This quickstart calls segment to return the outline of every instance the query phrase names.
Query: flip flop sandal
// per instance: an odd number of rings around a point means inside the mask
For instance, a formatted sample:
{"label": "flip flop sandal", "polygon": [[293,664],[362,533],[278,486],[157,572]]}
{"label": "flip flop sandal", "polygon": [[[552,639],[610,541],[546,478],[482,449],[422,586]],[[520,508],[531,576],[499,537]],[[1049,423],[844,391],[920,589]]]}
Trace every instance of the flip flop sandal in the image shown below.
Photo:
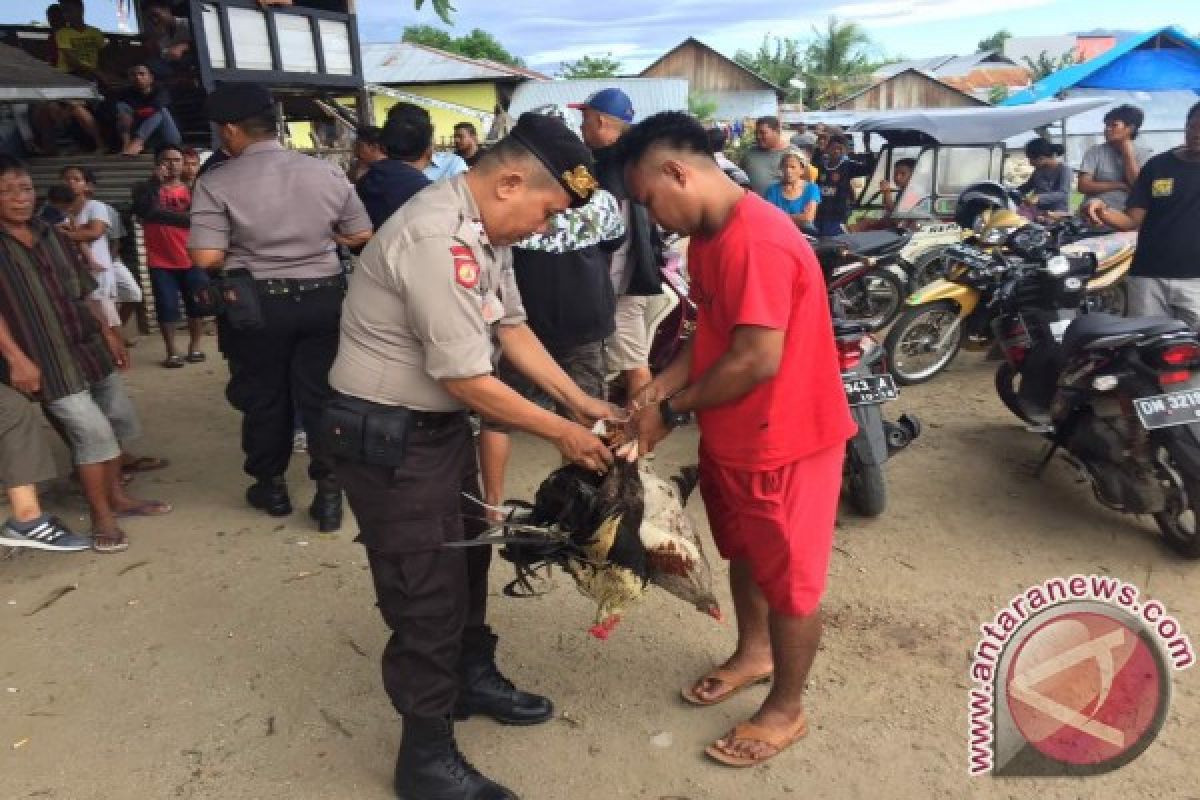
{"label": "flip flop sandal", "polygon": [[199,351],[192,351],[187,354],[186,359],[187,363],[203,363],[206,359],[206,354]]}
{"label": "flip flop sandal", "polygon": [[145,501],[134,507],[121,511],[115,512],[114,516],[118,518],[143,517],[150,517],[166,515],[172,512],[173,508],[170,504],[160,501]]}
{"label": "flip flop sandal", "polygon": [[104,554],[119,553],[127,550],[129,546],[125,533],[118,529],[116,534],[108,535],[97,534],[96,532],[92,532],[92,548],[95,552]]}
{"label": "flip flop sandal", "polygon": [[807,719],[802,717],[795,729],[787,731],[766,728],[753,722],[744,722],[737,725],[725,738],[736,744],[750,742],[765,745],[773,750],[770,754],[757,756],[740,756],[727,753],[714,744],[706,747],[705,753],[718,762],[732,767],[743,768],[756,766],[778,755],[807,734],[808,730]]}
{"label": "flip flop sandal", "polygon": [[185,366],[185,362],[182,357],[175,355],[167,358],[162,362],[162,366],[166,368],[173,369],[181,368]]}
{"label": "flip flop sandal", "polygon": [[[747,675],[736,673],[724,668],[716,668],[705,675],[692,685],[681,690],[681,695],[685,701],[697,706],[711,706],[723,702],[744,689],[752,686],[770,682],[774,672],[768,672],[755,675]],[[722,686],[728,687],[727,690],[708,699],[703,698],[696,694],[697,685],[717,681]]]}
{"label": "flip flop sandal", "polygon": [[168,459],[157,457],[145,456],[141,456],[126,464],[122,465],[122,470],[126,472],[147,472],[160,470],[166,468],[170,463]]}

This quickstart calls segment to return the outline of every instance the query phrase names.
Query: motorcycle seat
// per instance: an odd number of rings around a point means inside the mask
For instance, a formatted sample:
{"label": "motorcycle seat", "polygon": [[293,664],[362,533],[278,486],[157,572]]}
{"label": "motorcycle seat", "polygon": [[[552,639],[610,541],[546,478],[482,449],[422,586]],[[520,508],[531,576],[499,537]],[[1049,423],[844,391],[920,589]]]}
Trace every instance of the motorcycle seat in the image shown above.
{"label": "motorcycle seat", "polygon": [[1097,340],[1115,336],[1132,335],[1152,336],[1170,333],[1183,332],[1190,330],[1186,324],[1175,319],[1164,317],[1142,317],[1126,318],[1100,313],[1089,313],[1081,316],[1071,323],[1065,333],[1062,344],[1064,352],[1074,352],[1084,349]]}
{"label": "motorcycle seat", "polygon": [[868,231],[844,234],[820,242],[824,245],[825,241],[836,243],[850,252],[860,257],[880,258],[897,254],[906,246],[912,237],[912,231],[901,231],[883,230],[881,231]]}

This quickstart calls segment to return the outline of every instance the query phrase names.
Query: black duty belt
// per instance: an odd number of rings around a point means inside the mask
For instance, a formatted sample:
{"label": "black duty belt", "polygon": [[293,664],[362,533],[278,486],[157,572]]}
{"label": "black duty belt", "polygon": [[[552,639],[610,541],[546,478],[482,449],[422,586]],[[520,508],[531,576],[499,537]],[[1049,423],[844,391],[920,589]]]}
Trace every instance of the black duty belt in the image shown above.
{"label": "black duty belt", "polygon": [[442,412],[435,412],[410,410],[410,418],[413,428],[430,430],[442,428],[452,424],[457,424],[465,421],[466,415],[465,411]]}
{"label": "black duty belt", "polygon": [[323,289],[332,288],[344,289],[346,285],[343,275],[309,279],[274,279],[256,280],[255,284],[261,294],[269,296],[292,295]]}

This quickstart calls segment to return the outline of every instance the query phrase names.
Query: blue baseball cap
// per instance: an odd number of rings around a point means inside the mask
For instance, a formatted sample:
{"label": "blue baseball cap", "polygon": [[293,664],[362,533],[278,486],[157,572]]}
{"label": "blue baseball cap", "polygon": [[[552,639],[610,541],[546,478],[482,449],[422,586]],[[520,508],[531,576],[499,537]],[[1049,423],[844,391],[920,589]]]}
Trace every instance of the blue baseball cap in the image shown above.
{"label": "blue baseball cap", "polygon": [[634,119],[634,108],[628,95],[620,89],[614,88],[608,88],[592,93],[584,103],[569,104],[570,108],[581,110],[588,109],[614,117],[628,123],[632,123]]}

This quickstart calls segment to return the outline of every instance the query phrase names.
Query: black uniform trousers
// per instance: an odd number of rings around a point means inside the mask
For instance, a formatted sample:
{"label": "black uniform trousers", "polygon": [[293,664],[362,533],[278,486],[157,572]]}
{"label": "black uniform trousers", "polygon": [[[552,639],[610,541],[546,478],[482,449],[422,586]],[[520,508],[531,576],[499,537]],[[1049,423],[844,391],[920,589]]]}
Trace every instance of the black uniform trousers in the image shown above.
{"label": "black uniform trousers", "polygon": [[446,415],[440,424],[410,429],[402,468],[386,468],[339,460],[333,464],[361,529],[357,541],[366,547],[380,612],[392,633],[382,656],[383,685],[397,711],[403,715],[438,717],[452,714],[459,689],[458,671],[464,628],[484,626],[491,547],[444,548],[443,543],[478,537],[487,528],[482,509],[462,495],[480,496],[474,443],[466,413]]}
{"label": "black uniform trousers", "polygon": [[[230,379],[225,393],[230,404],[243,414],[242,433],[245,472],[259,480],[285,475],[292,455],[296,409],[306,431],[317,431],[323,409],[332,395],[327,378],[337,353],[343,288],[328,287],[283,295],[259,294],[265,325],[255,330],[233,330],[222,317],[220,324],[221,347],[230,368]],[[309,476],[316,481],[332,476],[332,471],[321,455],[320,443],[311,438]]]}

